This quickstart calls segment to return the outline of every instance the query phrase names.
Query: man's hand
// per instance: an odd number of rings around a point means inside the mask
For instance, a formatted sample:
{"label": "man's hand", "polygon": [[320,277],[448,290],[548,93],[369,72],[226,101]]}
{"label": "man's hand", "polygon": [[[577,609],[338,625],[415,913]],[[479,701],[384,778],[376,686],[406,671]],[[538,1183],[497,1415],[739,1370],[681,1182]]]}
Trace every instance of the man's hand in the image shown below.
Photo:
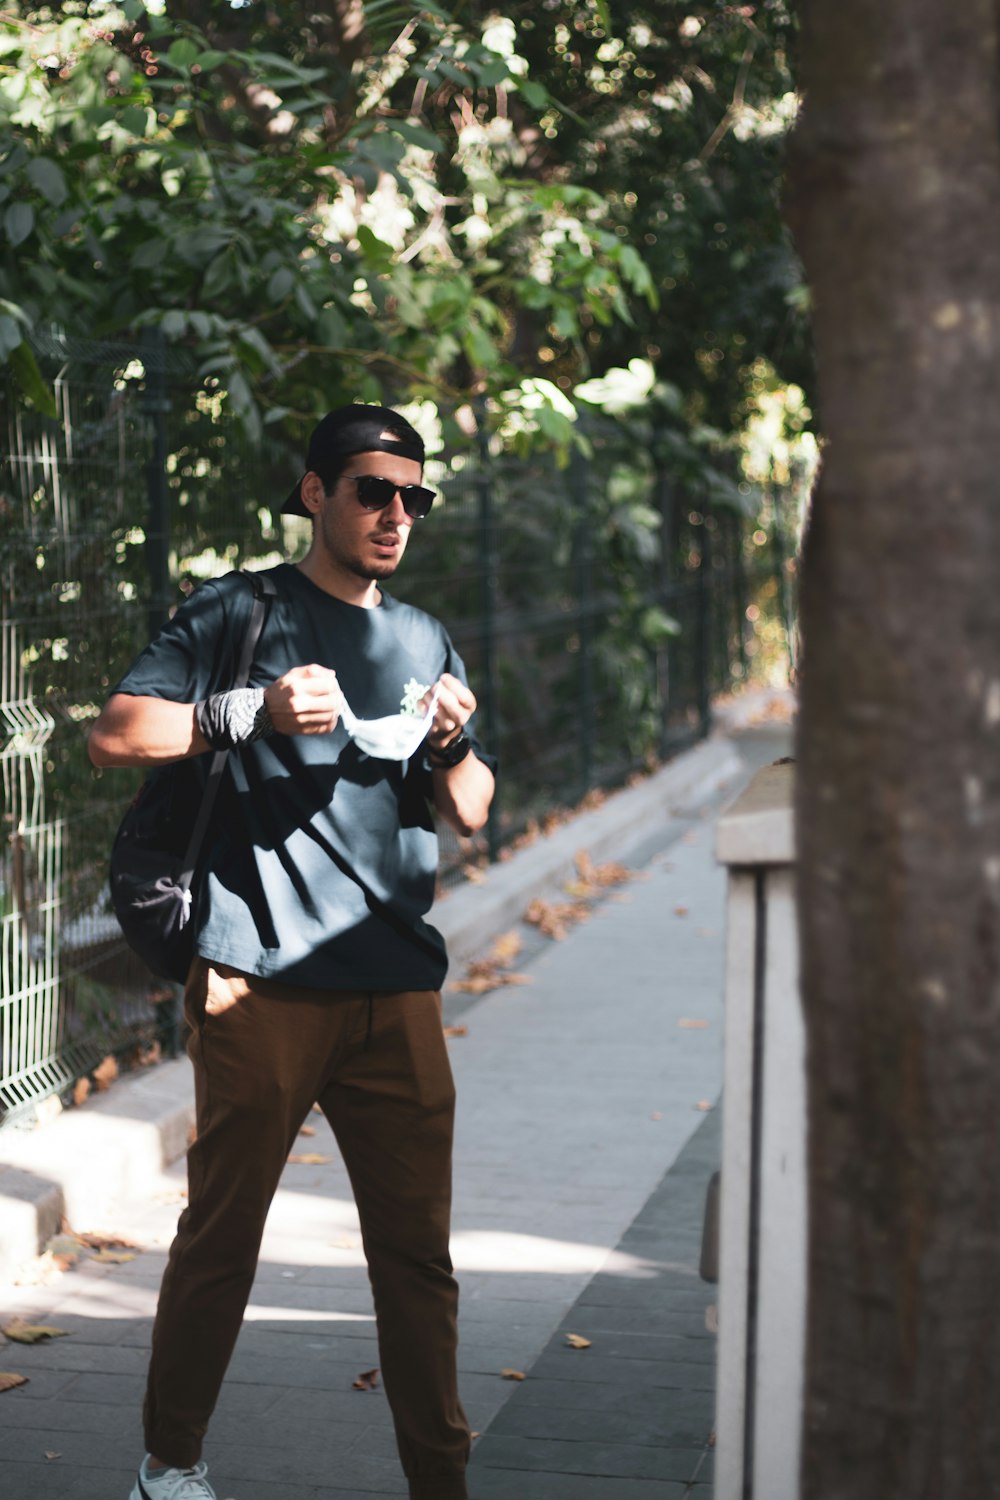
{"label": "man's hand", "polygon": [[[452,674],[444,673],[436,685],[440,694],[436,711],[428,736],[428,742],[431,748],[437,748],[450,742],[470,719],[477,706],[476,699],[470,689]],[[431,700],[429,692],[422,701],[422,706],[425,710]]]}
{"label": "man's hand", "polygon": [[337,725],[343,696],[335,672],[316,664],[292,668],[265,690],[264,699],[275,731],[286,735],[327,733]]}

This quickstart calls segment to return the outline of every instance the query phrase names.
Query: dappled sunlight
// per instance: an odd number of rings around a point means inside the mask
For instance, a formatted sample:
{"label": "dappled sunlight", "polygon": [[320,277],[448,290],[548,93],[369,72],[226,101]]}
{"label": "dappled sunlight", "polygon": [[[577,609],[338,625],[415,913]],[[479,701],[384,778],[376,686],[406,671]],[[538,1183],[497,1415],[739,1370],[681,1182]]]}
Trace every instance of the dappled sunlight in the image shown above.
{"label": "dappled sunlight", "polygon": [[644,1279],[657,1275],[661,1269],[659,1264],[616,1251],[609,1252],[607,1246],[559,1240],[498,1230],[470,1230],[454,1233],[451,1242],[452,1257],[457,1271],[477,1271],[564,1275],[592,1274],[600,1270],[608,1274]]}
{"label": "dappled sunlight", "polygon": [[[362,1323],[375,1325],[374,1313],[369,1314],[323,1309],[307,1309],[297,1308],[293,1311],[285,1307],[254,1303],[250,1303],[247,1308],[244,1317],[244,1323],[275,1322],[286,1324],[291,1321],[298,1323]],[[327,1294],[317,1288],[317,1300]]]}

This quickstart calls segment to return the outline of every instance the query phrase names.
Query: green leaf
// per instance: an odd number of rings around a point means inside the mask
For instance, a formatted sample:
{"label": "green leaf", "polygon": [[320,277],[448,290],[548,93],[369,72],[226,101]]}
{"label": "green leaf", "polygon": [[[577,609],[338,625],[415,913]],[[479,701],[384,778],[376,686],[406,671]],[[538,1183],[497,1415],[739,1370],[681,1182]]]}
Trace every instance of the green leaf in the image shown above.
{"label": "green leaf", "polygon": [[422,125],[409,121],[392,121],[392,127],[393,131],[411,144],[440,154],[445,148],[441,137]]}
{"label": "green leaf", "polygon": [[53,393],[43,378],[34,355],[27,343],[21,342],[11,353],[10,362],[16,381],[24,394],[41,413],[52,418],[57,416],[56,402]]}
{"label": "green leaf", "polygon": [[607,0],[594,0],[595,9],[602,26],[609,36],[613,34],[612,24],[610,10]]}
{"label": "green leaf", "polygon": [[61,206],[69,192],[63,172],[54,160],[47,157],[35,157],[28,165],[26,175],[39,192],[55,207]]}
{"label": "green leaf", "polygon": [[187,324],[187,316],[184,312],[175,309],[167,312],[160,321],[160,326],[165,336],[170,339],[181,337],[186,332]]}
{"label": "green leaf", "polygon": [[507,81],[511,76],[509,67],[502,57],[487,58],[481,63],[472,61],[470,65],[476,77],[477,84],[482,88],[492,87]]}
{"label": "green leaf", "polygon": [[228,59],[228,52],[210,49],[198,54],[195,61],[203,72],[210,72]]}
{"label": "green leaf", "polygon": [[19,143],[10,154],[0,161],[0,177],[19,170],[28,157],[28,152],[24,145]]}
{"label": "green leaf", "polygon": [[258,356],[261,366],[276,374],[279,368],[277,357],[270,344],[257,327],[249,326],[240,331],[239,342],[247,349],[252,351]]}
{"label": "green leaf", "polygon": [[517,84],[518,92],[530,108],[540,110],[550,103],[550,97],[547,90],[541,85],[530,80],[520,79]]}
{"label": "green leaf", "polygon": [[458,68],[442,60],[437,63],[436,71],[441,75],[464,88],[470,84],[470,77],[468,72]]}
{"label": "green leaf", "polygon": [[192,63],[198,60],[200,48],[189,38],[182,38],[173,42],[166,52],[165,60],[176,70],[182,72],[188,71]]}
{"label": "green leaf", "polygon": [[342,315],[336,308],[329,307],[322,309],[316,322],[316,332],[318,340],[322,345],[335,348],[343,346],[347,341],[347,325]]}
{"label": "green leaf", "polygon": [[386,269],[390,263],[395,253],[392,246],[377,237],[368,225],[360,225],[357,231],[357,238],[365,259],[374,264],[377,269]]}
{"label": "green leaf", "polygon": [[10,353],[17,348],[22,341],[22,332],[16,320],[4,312],[0,317],[0,360],[5,360]]}
{"label": "green leaf", "polygon": [[145,107],[137,105],[129,105],[121,113],[120,122],[123,129],[138,137],[145,137],[149,121],[149,111]]}
{"label": "green leaf", "polygon": [[267,288],[268,299],[273,303],[281,302],[291,291],[294,285],[295,279],[294,273],[285,265],[275,270],[269,280]]}
{"label": "green leaf", "polygon": [[133,267],[141,269],[151,269],[162,264],[167,254],[169,243],[164,237],[157,237],[148,240],[138,246],[131,256],[131,263]]}
{"label": "green leaf", "polygon": [[314,322],[318,315],[319,310],[303,281],[300,279],[295,282],[295,300],[304,317],[310,322]]}
{"label": "green leaf", "polygon": [[4,229],[8,241],[13,247],[21,244],[32,232],[35,222],[35,215],[34,210],[30,205],[23,203],[14,203],[7,208],[4,217]]}
{"label": "green leaf", "polygon": [[497,352],[494,342],[482,328],[473,325],[466,333],[463,339],[463,347],[473,367],[490,370],[496,362]]}

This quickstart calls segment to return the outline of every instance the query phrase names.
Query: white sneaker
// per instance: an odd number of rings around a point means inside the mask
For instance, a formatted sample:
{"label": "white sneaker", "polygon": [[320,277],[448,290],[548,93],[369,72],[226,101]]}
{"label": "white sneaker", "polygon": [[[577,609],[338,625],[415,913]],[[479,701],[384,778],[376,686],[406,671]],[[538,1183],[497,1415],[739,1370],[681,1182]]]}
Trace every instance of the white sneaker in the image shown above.
{"label": "white sneaker", "polygon": [[207,1481],[207,1467],[205,1463],[199,1463],[190,1468],[180,1469],[173,1467],[148,1471],[148,1454],[140,1467],[136,1481],[129,1500],[217,1500],[215,1492]]}

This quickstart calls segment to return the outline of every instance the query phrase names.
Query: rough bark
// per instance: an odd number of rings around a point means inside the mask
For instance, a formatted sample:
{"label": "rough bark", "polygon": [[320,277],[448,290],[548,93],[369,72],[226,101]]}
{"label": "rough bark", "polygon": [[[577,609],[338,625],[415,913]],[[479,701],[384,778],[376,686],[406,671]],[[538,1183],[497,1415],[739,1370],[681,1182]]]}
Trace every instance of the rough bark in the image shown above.
{"label": "rough bark", "polygon": [[821,423],[828,445],[805,547],[801,591],[803,655],[799,742],[800,919],[810,1098],[810,1288],[802,1500],[954,1500],[1000,1494],[1000,544],[1000,166],[996,0],[835,0],[801,0],[804,113],[792,145],[788,213],[814,291]]}

